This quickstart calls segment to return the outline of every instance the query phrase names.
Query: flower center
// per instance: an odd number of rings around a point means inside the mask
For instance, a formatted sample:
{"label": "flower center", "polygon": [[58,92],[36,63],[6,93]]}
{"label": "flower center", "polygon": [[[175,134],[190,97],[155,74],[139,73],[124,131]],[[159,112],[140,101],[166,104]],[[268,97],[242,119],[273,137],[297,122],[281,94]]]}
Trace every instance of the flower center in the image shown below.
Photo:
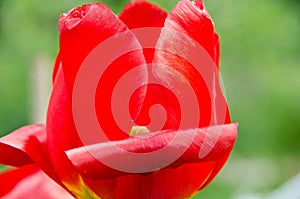
{"label": "flower center", "polygon": [[150,132],[146,126],[133,126],[130,131],[129,135],[132,136],[138,135]]}

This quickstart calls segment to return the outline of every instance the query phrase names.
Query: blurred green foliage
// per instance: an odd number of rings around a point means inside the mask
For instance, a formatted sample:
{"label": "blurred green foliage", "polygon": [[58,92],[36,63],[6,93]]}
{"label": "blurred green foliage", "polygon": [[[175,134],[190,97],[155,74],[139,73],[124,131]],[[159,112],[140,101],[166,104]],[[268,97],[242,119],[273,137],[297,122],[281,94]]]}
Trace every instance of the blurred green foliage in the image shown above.
{"label": "blurred green foliage", "polygon": [[[266,157],[277,158],[283,156],[299,157],[300,153],[300,68],[300,16],[299,12],[300,6],[299,2],[294,0],[266,0],[262,1],[256,0],[242,0],[238,1],[230,0],[221,1],[215,0],[207,0],[206,5],[215,22],[216,28],[221,37],[221,70],[226,89],[226,95],[229,103],[233,121],[239,122],[239,137],[234,152],[234,157]],[[94,1],[80,0],[61,0],[57,1],[35,0],[0,0],[0,137],[21,126],[29,123],[29,97],[28,71],[34,57],[41,53],[50,57],[54,62],[58,47],[58,37],[57,22],[60,14],[75,6]],[[228,198],[233,189],[213,183],[210,187],[201,193],[198,197],[209,198]],[[102,0],[118,13],[127,1]],[[177,1],[154,0],[168,11],[175,6]],[[220,191],[212,191],[216,189]]]}

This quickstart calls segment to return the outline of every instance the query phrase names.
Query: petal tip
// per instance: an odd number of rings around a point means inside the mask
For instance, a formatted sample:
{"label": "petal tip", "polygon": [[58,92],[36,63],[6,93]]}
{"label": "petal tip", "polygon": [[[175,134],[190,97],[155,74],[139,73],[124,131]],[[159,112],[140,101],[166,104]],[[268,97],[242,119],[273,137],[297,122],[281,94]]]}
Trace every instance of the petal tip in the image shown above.
{"label": "petal tip", "polygon": [[196,0],[195,2],[196,6],[197,6],[201,9],[204,9],[204,1],[202,0]]}

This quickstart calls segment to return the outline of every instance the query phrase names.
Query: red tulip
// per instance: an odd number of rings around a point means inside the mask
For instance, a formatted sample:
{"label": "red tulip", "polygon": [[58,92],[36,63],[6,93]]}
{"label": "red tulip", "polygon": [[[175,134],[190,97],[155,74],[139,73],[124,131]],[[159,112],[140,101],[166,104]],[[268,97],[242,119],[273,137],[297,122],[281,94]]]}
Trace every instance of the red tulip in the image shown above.
{"label": "red tulip", "polygon": [[219,40],[212,21],[201,0],[181,0],[169,15],[158,7],[145,1],[130,1],[119,16],[115,15],[104,5],[100,3],[89,4],[72,10],[62,15],[59,22],[60,38],[60,48],[53,74],[53,90],[48,109],[46,126],[36,125],[24,127],[0,139],[0,163],[18,167],[0,175],[1,188],[0,196],[10,198],[27,198],[33,189],[38,190],[37,196],[44,198],[58,197],[97,198],[156,198],[187,198],[196,193],[210,183],[225,163],[234,145],[237,134],[237,124],[231,123],[226,101],[219,84]]}

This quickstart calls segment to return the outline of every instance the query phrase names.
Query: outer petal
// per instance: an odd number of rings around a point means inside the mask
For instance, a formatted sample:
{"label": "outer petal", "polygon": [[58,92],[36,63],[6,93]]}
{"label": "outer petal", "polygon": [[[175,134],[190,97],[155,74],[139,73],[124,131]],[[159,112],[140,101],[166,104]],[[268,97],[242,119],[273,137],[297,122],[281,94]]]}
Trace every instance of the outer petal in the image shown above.
{"label": "outer petal", "polygon": [[[4,137],[0,138],[0,151],[5,151],[5,153],[0,153],[0,162],[3,164],[14,166],[20,166],[32,163],[32,159],[28,156],[26,149],[26,144],[28,147],[29,140],[32,139],[37,139],[41,142],[45,142],[45,127],[42,125],[31,125],[33,126],[29,126],[23,127],[11,133]],[[33,147],[37,147],[35,146],[30,146]]]}
{"label": "outer petal", "polygon": [[[121,175],[125,175],[128,173],[116,170],[102,163],[101,161],[108,162],[115,164],[121,165],[127,162],[142,170],[146,171],[151,168],[160,168],[163,160],[173,153],[177,153],[178,154],[181,149],[186,147],[187,149],[177,160],[171,163],[168,167],[175,168],[183,164],[202,162],[216,161],[227,155],[232,148],[235,142],[237,134],[237,124],[229,124],[221,126],[217,126],[194,130],[175,131],[154,133],[150,133],[144,136],[131,137],[125,140],[108,143],[102,143],[83,147],[70,150],[67,152],[68,156],[76,167],[80,170],[82,174],[90,179],[102,179],[113,178]],[[162,152],[152,156],[147,156],[147,154],[158,150],[166,146],[167,146],[171,149],[169,154]],[[129,156],[127,152],[146,154],[143,156],[137,158],[144,158],[139,162],[137,162],[134,156]],[[196,134],[190,146],[187,146],[190,137],[193,137],[196,132]],[[202,154],[207,154],[203,157],[199,157],[200,150]],[[154,159],[147,159],[150,157]],[[176,138],[175,142],[172,141]]]}
{"label": "outer petal", "polygon": [[196,4],[189,0],[181,0],[166,19],[164,27],[157,45],[157,49],[155,53],[153,71],[155,76],[171,88],[175,90],[179,90],[183,93],[186,92],[183,85],[190,85],[193,89],[193,91],[197,97],[200,113],[200,117],[199,126],[201,127],[216,124],[230,123],[229,113],[227,109],[227,103],[224,97],[220,86],[219,73],[217,66],[219,55],[219,40],[217,35],[214,31],[213,23],[208,13],[202,5],[202,1],[198,1]]}
{"label": "outer petal", "polygon": [[11,199],[40,198],[49,199],[62,198],[69,199],[74,198],[70,194],[44,174],[36,165],[32,164],[33,165],[27,165],[14,170],[13,170],[0,174],[0,182],[1,186],[0,193],[0,197],[3,199]]}
{"label": "outer petal", "polygon": [[14,166],[20,166],[30,164],[34,162],[45,172],[53,179],[59,183],[61,182],[57,177],[52,167],[51,160],[50,162],[48,150],[46,142],[46,131],[44,125],[32,125],[30,126],[26,126],[19,129],[4,137],[0,138],[0,151],[5,151],[5,153],[0,153],[0,163],[9,165]]}
{"label": "outer petal", "polygon": [[[72,88],[78,71],[82,63],[95,47],[105,40],[113,36],[118,33],[128,30],[125,24],[103,4],[99,3],[92,4],[88,4],[81,6],[83,7],[76,8],[62,15],[59,22],[60,38],[60,56],[62,64],[63,70],[64,70],[69,87]],[[136,58],[142,58],[141,56]]]}
{"label": "outer petal", "polygon": [[119,32],[125,31],[126,27],[104,4],[97,3],[93,4],[89,4],[81,6],[61,15],[59,22],[60,38],[60,55],[67,81],[70,88],[72,89],[74,84],[75,79],[78,71],[82,63],[90,52],[95,47],[103,41],[108,38]]}
{"label": "outer petal", "polygon": [[[230,123],[230,118],[227,103],[222,93],[219,81],[218,61],[219,57],[219,40],[217,35],[214,31],[213,23],[201,0],[194,2],[187,0],[181,0],[171,12],[165,22],[164,28],[159,39],[154,59],[155,64],[153,68],[154,75],[167,84],[170,88],[180,90],[184,93],[182,82],[191,86],[197,97],[200,113],[199,127],[209,126],[215,124],[220,125]],[[184,172],[186,177],[185,180],[191,182],[189,191],[195,192],[197,190],[201,189],[205,186],[212,180],[222,167],[228,158],[230,151],[227,151],[222,158],[216,160],[213,165],[207,167],[209,172],[194,172],[204,170],[203,166],[198,164],[186,165],[183,171],[176,170],[173,174],[174,178],[179,178]],[[195,50],[198,43],[202,47],[201,51]],[[184,193],[184,187],[180,188]],[[194,64],[195,60],[199,65]]]}
{"label": "outer petal", "polygon": [[[215,166],[219,170],[219,160],[223,164],[234,144],[237,134],[237,124],[229,124],[229,125],[210,127],[210,128],[199,129],[194,140],[183,155],[164,169],[151,173],[145,173],[142,175],[132,174],[127,177],[128,173],[113,169],[99,161],[103,161],[121,165],[128,168],[134,166],[146,171],[150,168],[160,168],[161,164],[168,156],[178,152],[183,147],[185,147],[185,142],[194,132],[190,130],[183,131],[179,134],[181,142],[177,143],[170,143],[178,132],[163,132],[145,137],[135,137],[113,143],[113,145],[103,143],[91,146],[74,149],[67,153],[73,164],[77,167],[81,174],[89,179],[106,180],[102,181],[101,188],[106,187],[112,189],[111,186],[116,188],[117,192],[106,193],[105,198],[144,198],[148,196],[151,198],[185,198],[189,196],[199,188],[202,188],[214,173]],[[172,149],[172,154],[166,155],[158,154],[158,156],[147,156],[148,153],[158,150],[169,144]],[[144,153],[144,159],[138,161],[130,156],[126,151],[137,153]],[[116,151],[115,147],[119,147],[125,149],[125,151]],[[200,151],[208,154],[199,158]],[[98,189],[90,183],[96,193]],[[103,198],[103,193],[99,192],[98,194]],[[112,184],[110,179],[117,180]]]}
{"label": "outer petal", "polygon": [[60,67],[61,63],[61,61],[60,52],[58,52],[57,57],[55,61],[53,72],[52,77],[52,83],[56,82],[55,81],[56,75]]}
{"label": "outer petal", "polygon": [[83,145],[78,137],[77,133],[73,119],[72,112],[72,105],[71,94],[67,86],[63,71],[61,67],[58,70],[53,87],[47,114],[47,125],[46,123],[47,131],[47,137],[49,145],[48,145],[50,152],[52,148],[58,148],[63,151],[69,149]]}
{"label": "outer petal", "polygon": [[55,80],[48,110],[47,119],[47,133],[48,149],[51,153],[50,154],[51,161],[59,177],[64,183],[73,184],[77,184],[79,180],[79,176],[77,172],[69,162],[65,155],[65,150],[73,148],[73,147],[82,146],[82,144],[77,134],[73,120],[72,116],[72,112],[70,92],[68,91],[64,77],[64,74],[61,67],[58,70]]}
{"label": "outer petal", "polygon": [[181,0],[177,5],[171,12],[165,22],[164,27],[170,29],[175,30],[182,33],[187,35],[196,41],[203,46],[213,59],[214,57],[215,38],[214,26],[212,21],[208,13],[204,7],[202,1],[202,5],[193,3],[191,0]]}
{"label": "outer petal", "polygon": [[[53,166],[63,184],[75,195],[80,198],[87,197],[86,193],[87,194],[91,195],[96,198],[97,198],[94,194],[83,181],[83,179],[80,175],[77,170],[67,157],[65,153],[66,150],[83,145],[80,140],[74,125],[72,114],[72,108],[70,92],[67,88],[66,82],[62,68],[60,68],[57,73],[49,106],[47,118],[47,138],[49,151],[51,151],[50,156]],[[99,188],[97,189],[105,192],[108,188]]]}
{"label": "outer petal", "polygon": [[[82,92],[81,96],[86,96],[84,92],[96,84],[96,111],[99,122],[104,132],[110,131],[115,133],[106,134],[108,138],[113,140],[126,138],[128,135],[120,129],[114,120],[111,108],[112,95],[115,87],[119,80],[129,71],[139,66],[145,65],[145,60],[140,46],[138,41],[135,37],[128,29],[124,23],[105,6],[99,3],[83,5],[82,6],[62,15],[59,22],[60,36],[60,48],[59,59],[64,73],[66,86],[65,92],[69,92],[69,104],[72,105],[74,93]],[[92,70],[88,71],[88,78],[81,78],[79,74],[83,74],[85,70],[81,68],[82,64],[98,50],[106,44],[106,49],[99,54],[95,59]],[[147,76],[147,68],[140,67],[139,74],[135,74],[136,79],[141,80],[138,82],[146,82]],[[80,81],[77,79],[84,79],[84,83],[79,86],[86,88],[73,90],[74,83]],[[124,33],[125,42],[109,44],[122,36],[116,34]],[[132,85],[137,84],[136,87],[142,86],[132,80],[122,85]],[[49,111],[56,104],[55,100],[51,100]],[[62,142],[69,146],[74,145],[67,139]],[[73,120],[72,115],[68,115],[64,120],[69,121]],[[129,47],[136,50],[125,53]],[[132,122],[127,122],[128,129],[132,126]],[[94,101],[90,103],[82,99],[83,103],[92,104]],[[145,91],[141,91],[140,96],[144,95]],[[74,134],[74,132],[67,131],[67,134]],[[99,66],[107,62],[107,66]],[[136,102],[137,106],[142,103]],[[112,56],[114,60],[109,60]],[[139,100],[144,99],[141,96]]]}
{"label": "outer petal", "polygon": [[220,56],[220,41],[219,36],[216,32],[215,34],[215,40],[214,38],[215,42],[215,49],[214,47],[215,53],[215,62],[219,68]]}

